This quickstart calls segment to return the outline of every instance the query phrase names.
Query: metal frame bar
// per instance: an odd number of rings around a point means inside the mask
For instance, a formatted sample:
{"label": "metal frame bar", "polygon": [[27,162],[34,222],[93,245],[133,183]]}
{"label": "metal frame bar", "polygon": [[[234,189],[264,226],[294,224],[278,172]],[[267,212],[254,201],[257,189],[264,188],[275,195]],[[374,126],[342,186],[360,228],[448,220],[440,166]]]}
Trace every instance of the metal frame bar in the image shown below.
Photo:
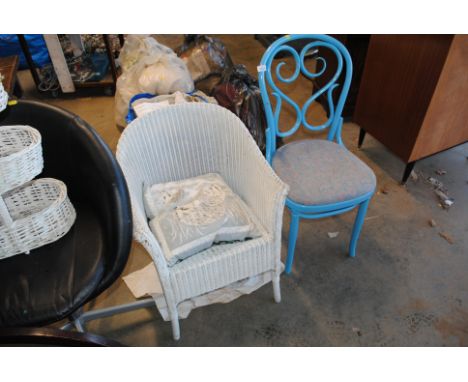
{"label": "metal frame bar", "polygon": [[78,313],[70,317],[70,322],[62,326],[60,329],[65,330],[70,330],[73,326],[80,332],[86,332],[85,324],[90,321],[111,316],[136,310],[155,306],[155,301],[151,298],[144,299],[129,303],[111,307],[93,310],[82,313]]}
{"label": "metal frame bar", "polygon": [[41,82],[41,78],[40,78],[33,60],[32,57],[29,47],[24,34],[17,34],[18,40],[21,46],[22,50],[30,70],[33,79],[37,89],[39,89],[39,85]]}
{"label": "metal frame bar", "polygon": [[112,76],[114,89],[113,89],[115,92],[115,88],[118,76],[117,69],[112,50],[112,47],[110,42],[109,37],[107,34],[103,34],[102,37],[105,44],[106,49],[106,53],[109,61],[111,74]]}

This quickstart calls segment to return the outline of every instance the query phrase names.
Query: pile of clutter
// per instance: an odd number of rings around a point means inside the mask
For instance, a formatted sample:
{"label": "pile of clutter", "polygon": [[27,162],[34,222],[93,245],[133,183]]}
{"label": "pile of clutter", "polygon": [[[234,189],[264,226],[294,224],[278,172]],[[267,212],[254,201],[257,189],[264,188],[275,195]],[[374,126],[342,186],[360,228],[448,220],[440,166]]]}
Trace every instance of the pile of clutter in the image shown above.
{"label": "pile of clutter", "polygon": [[[79,43],[71,41],[71,35],[64,34],[58,35],[69,69],[73,81],[80,83],[95,81],[101,81],[108,71],[109,63],[104,40],[103,35],[91,34],[86,34],[78,35]],[[118,37],[118,35],[108,35],[111,50],[114,55],[118,55],[120,47]]]}
{"label": "pile of clutter", "polygon": [[[82,34],[78,35],[73,36],[79,36],[81,42],[80,44],[84,51],[90,54],[96,53],[103,54],[107,53],[105,44],[104,39],[102,34]],[[58,37],[64,53],[65,57],[76,55],[76,47],[72,42],[70,36],[72,35],[63,34],[59,34]],[[120,50],[120,44],[119,40],[118,35],[114,34],[110,34],[106,36],[108,37],[112,53],[117,56]]]}
{"label": "pile of clutter", "polygon": [[[60,34],[58,36],[67,64],[72,79],[74,83],[96,82],[101,81],[108,72],[109,66],[109,59],[107,54],[103,35],[91,34],[74,35],[79,40],[72,40],[72,35]],[[53,66],[49,59],[39,69],[41,81],[37,88],[42,91],[57,91],[60,87],[58,79]],[[108,35],[112,53],[117,56],[120,48],[118,35]],[[48,52],[46,47],[45,49],[48,59]]]}
{"label": "pile of clutter", "polygon": [[[413,170],[410,175],[411,179],[416,182],[420,179],[424,179],[425,183],[431,186],[439,202],[439,206],[447,210],[454,204],[455,200],[449,196],[449,192],[442,181],[432,176],[427,176],[421,171],[418,173]],[[442,169],[438,169],[434,171],[438,175],[444,175],[448,172]]]}
{"label": "pile of clutter", "polygon": [[257,80],[249,74],[244,65],[234,65],[225,46],[220,40],[204,35],[186,35],[183,44],[174,51],[168,47],[161,44],[149,35],[128,35],[122,48],[118,59],[122,72],[117,81],[115,100],[115,120],[117,125],[123,128],[133,120],[153,110],[174,104],[186,102],[203,102],[219,104],[235,113],[244,123],[263,152],[265,151],[266,141],[265,135],[266,123],[263,107]]}

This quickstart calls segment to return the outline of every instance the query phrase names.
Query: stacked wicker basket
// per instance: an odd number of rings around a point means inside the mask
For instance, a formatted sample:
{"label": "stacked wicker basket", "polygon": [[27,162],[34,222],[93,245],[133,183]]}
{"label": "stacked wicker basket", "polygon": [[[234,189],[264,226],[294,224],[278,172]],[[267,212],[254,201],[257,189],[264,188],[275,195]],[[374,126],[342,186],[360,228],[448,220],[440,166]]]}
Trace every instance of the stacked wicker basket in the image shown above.
{"label": "stacked wicker basket", "polygon": [[75,221],[76,213],[67,195],[67,189],[63,182],[52,178],[32,179],[42,171],[43,165],[41,135],[37,130],[29,126],[18,126],[0,126],[0,259],[24,253],[57,240],[67,233]]}
{"label": "stacked wicker basket", "polygon": [[8,95],[6,91],[4,89],[2,81],[3,79],[1,73],[0,74],[0,112],[4,110],[6,108],[8,101]]}

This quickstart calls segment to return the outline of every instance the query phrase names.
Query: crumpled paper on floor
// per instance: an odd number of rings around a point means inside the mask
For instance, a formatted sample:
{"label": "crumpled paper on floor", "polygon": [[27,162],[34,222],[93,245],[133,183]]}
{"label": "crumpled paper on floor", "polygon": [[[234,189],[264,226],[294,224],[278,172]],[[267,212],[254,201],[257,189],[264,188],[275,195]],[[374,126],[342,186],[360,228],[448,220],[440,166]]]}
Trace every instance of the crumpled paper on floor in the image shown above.
{"label": "crumpled paper on floor", "polygon": [[160,283],[159,277],[154,265],[151,261],[148,265],[141,269],[133,272],[126,276],[122,277],[128,287],[136,299],[137,298],[146,297],[154,295],[163,294],[162,287]]}
{"label": "crumpled paper on floor", "polygon": [[[196,308],[216,303],[228,303],[245,294],[249,294],[258,289],[272,280],[271,272],[265,272],[265,273],[236,282],[228,286],[184,301],[178,304],[177,308],[180,319],[187,318],[191,311]],[[151,296],[155,301],[157,307],[164,321],[170,321],[169,314],[157,271],[153,262],[143,268],[123,277],[123,279],[135,298],[138,298]],[[285,268],[282,264],[282,270]]]}

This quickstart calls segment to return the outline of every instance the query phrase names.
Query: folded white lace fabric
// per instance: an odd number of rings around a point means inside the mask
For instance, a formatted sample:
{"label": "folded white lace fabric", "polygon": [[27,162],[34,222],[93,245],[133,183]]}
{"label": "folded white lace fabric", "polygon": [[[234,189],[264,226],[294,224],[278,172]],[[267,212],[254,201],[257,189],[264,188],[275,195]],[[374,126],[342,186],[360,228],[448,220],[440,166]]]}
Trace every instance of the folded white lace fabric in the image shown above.
{"label": "folded white lace fabric", "polygon": [[158,184],[145,188],[144,197],[146,213],[150,221],[149,226],[161,245],[169,267],[176,263],[210,247],[216,243],[238,241],[259,237],[258,221],[245,203],[232,191],[219,174],[211,173],[204,175],[180,181]]}

